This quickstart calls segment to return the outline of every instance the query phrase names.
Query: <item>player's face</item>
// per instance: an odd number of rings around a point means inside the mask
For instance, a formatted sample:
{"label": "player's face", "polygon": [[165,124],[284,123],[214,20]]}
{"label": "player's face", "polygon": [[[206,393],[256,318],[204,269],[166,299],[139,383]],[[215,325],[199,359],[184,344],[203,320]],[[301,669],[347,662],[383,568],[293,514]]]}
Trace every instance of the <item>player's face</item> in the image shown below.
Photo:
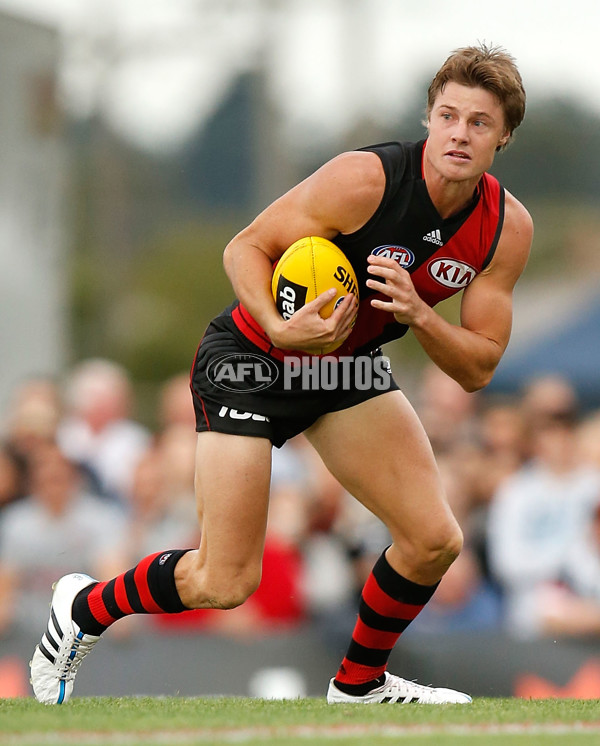
{"label": "player's face", "polygon": [[428,121],[429,137],[427,147],[427,156],[431,164],[443,177],[453,181],[459,181],[478,177],[492,165],[497,147],[506,143],[510,134],[506,128],[502,106],[493,94],[481,87],[469,87],[450,81],[438,95],[432,108]]}

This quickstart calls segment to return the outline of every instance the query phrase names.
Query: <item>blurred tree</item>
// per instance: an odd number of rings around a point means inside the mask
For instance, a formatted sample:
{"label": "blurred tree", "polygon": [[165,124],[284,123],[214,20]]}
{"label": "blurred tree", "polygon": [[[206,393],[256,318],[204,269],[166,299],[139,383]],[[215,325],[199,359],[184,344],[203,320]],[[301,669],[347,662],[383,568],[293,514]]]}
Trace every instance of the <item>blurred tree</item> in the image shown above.
{"label": "blurred tree", "polygon": [[571,202],[597,205],[600,194],[600,116],[573,100],[552,98],[539,99],[529,106],[525,120],[516,133],[514,141],[510,146],[510,157],[496,159],[493,171],[503,183],[512,184],[516,195],[526,201],[532,199],[563,199]]}
{"label": "blurred tree", "polygon": [[202,127],[197,134],[182,150],[177,159],[182,164],[183,184],[192,196],[207,208],[248,209],[253,206],[253,173],[256,168],[255,158],[256,134],[253,130],[254,120],[253,75],[244,75],[239,77],[223,104],[211,119],[209,126]]}

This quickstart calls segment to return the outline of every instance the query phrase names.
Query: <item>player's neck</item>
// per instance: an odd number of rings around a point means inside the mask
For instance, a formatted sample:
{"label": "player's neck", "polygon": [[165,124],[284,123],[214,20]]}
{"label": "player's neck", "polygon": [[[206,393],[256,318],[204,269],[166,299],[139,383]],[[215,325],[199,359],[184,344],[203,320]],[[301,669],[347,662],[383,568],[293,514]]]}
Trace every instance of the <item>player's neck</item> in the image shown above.
{"label": "player's neck", "polygon": [[446,179],[440,174],[434,173],[433,177],[426,180],[426,184],[429,195],[440,216],[445,219],[461,211],[471,203],[475,190],[480,179],[479,177],[462,181],[455,181]]}
{"label": "player's neck", "polygon": [[465,178],[457,178],[443,172],[442,168],[438,168],[425,157],[423,161],[423,175],[430,198],[441,217],[445,219],[459,212],[469,205],[473,198],[474,192],[481,177],[480,172]]}

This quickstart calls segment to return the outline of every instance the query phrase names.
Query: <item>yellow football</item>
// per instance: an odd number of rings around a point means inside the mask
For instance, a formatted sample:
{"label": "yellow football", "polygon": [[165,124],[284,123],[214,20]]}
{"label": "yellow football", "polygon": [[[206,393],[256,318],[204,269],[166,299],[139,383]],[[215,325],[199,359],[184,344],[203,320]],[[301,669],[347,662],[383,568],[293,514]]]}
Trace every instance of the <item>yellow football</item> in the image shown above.
{"label": "yellow football", "polygon": [[[276,265],[272,279],[272,293],[278,309],[283,318],[288,319],[300,308],[330,288],[336,288],[336,296],[319,312],[323,318],[329,317],[345,295],[351,292],[358,301],[359,293],[356,275],[351,264],[343,252],[333,242],[321,237],[311,236],[300,239],[292,244],[283,254]],[[337,343],[321,350],[322,355],[337,349],[341,343]]]}

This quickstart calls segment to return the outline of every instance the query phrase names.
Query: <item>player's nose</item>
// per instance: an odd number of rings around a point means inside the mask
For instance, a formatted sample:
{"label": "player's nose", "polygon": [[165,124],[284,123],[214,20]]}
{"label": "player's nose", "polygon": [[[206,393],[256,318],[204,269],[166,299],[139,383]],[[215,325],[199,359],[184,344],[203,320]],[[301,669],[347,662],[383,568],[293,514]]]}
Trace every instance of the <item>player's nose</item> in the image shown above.
{"label": "player's nose", "polygon": [[453,129],[452,134],[452,140],[455,142],[466,142],[468,139],[468,127],[467,122],[459,119],[456,123]]}

